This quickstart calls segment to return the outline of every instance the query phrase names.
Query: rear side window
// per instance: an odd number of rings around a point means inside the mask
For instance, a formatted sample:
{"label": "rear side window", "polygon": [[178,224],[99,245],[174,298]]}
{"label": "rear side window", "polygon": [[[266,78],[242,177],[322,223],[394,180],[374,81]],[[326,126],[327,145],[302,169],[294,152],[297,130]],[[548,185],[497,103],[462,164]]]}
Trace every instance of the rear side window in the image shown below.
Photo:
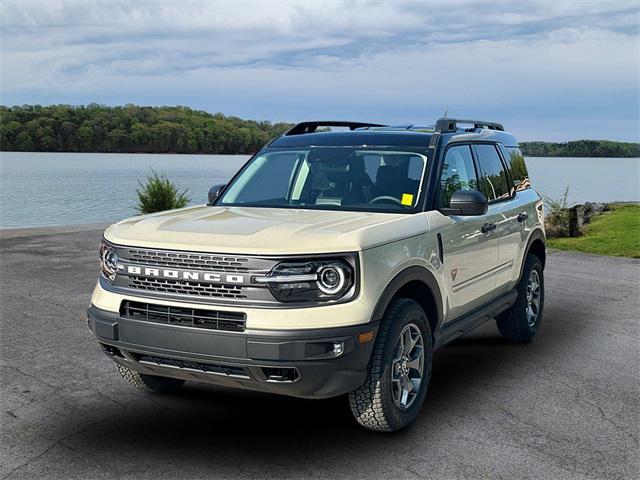
{"label": "rear side window", "polygon": [[515,190],[519,191],[531,188],[531,183],[528,174],[524,158],[520,149],[516,147],[505,147],[501,146],[504,158],[506,159],[511,178],[513,182]]}
{"label": "rear side window", "polygon": [[458,190],[478,190],[476,174],[469,145],[453,146],[448,149],[444,161],[443,168],[440,180],[440,207],[449,209],[451,196]]}
{"label": "rear side window", "polygon": [[480,177],[480,189],[485,195],[489,201],[508,199],[511,195],[511,189],[509,187],[505,168],[494,145],[488,144],[475,144],[474,148],[477,158]]}

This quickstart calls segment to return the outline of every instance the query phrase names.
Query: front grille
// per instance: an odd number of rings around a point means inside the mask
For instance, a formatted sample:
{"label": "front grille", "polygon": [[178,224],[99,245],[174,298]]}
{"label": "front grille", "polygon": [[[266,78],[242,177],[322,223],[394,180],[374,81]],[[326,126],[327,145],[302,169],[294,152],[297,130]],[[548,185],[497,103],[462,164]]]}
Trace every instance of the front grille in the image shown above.
{"label": "front grille", "polygon": [[233,331],[240,332],[245,330],[246,315],[241,312],[218,311],[161,305],[130,301],[123,301],[120,310],[120,315],[125,318],[150,322],[193,327],[214,330]]}
{"label": "front grille", "polygon": [[247,264],[250,258],[233,256],[199,253],[172,251],[164,251],[144,249],[128,249],[128,257],[131,261],[148,265],[191,269],[210,270],[241,273],[249,271]]}
{"label": "front grille", "polygon": [[183,370],[188,370],[214,374],[244,378],[250,378],[246,369],[243,367],[201,362],[183,360],[147,355],[137,354],[135,358],[141,363],[175,368]]}
{"label": "front grille", "polygon": [[129,287],[144,290],[158,292],[210,297],[218,297],[236,299],[243,299],[247,298],[244,288],[239,286],[194,282],[183,280],[157,279],[153,278],[131,277],[129,281]]}
{"label": "front grille", "polygon": [[[232,304],[250,301],[255,304],[276,303],[275,299],[266,285],[254,284],[251,280],[253,276],[262,276],[267,275],[280,260],[274,257],[219,253],[198,252],[174,250],[159,250],[133,246],[114,246],[118,258],[123,264],[112,284],[115,289],[134,290],[146,297],[189,298],[194,302],[207,303],[211,302]],[[146,273],[148,269],[180,270],[179,276]],[[219,281],[210,280],[205,274],[214,274]],[[138,273],[130,272],[129,267],[139,267]],[[242,277],[242,281],[226,276],[237,275]]]}

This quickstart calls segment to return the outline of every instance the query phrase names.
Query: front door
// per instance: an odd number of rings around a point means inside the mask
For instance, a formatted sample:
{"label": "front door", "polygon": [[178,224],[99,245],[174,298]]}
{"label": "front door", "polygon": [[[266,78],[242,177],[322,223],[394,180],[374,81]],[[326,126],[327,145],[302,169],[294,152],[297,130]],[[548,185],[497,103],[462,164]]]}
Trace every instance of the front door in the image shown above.
{"label": "front door", "polygon": [[[498,262],[498,229],[490,227],[498,221],[496,213],[490,210],[485,216],[448,216],[444,221],[444,227],[439,231],[442,237],[444,278],[449,296],[447,321],[452,320],[485,303],[491,299],[496,287],[496,270]],[[452,194],[460,189],[479,190],[480,187],[470,145],[457,145],[448,148],[446,152],[439,187],[439,208],[447,208]]]}

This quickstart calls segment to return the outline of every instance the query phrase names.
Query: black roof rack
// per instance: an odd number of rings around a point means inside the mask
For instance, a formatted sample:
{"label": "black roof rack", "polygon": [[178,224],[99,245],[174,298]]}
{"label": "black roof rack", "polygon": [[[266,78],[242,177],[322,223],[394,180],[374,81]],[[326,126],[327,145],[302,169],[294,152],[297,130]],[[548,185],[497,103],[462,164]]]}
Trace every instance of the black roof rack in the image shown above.
{"label": "black roof rack", "polygon": [[328,127],[330,126],[347,127],[351,130],[354,130],[358,128],[371,127],[382,127],[386,125],[367,123],[344,121],[309,121],[299,123],[285,133],[286,136],[303,134],[312,133],[316,131],[318,127]]}
{"label": "black roof rack", "polygon": [[435,132],[440,133],[457,132],[457,123],[470,124],[474,124],[474,129],[485,128],[492,130],[504,131],[503,125],[498,123],[478,120],[472,120],[449,118],[441,118],[436,121]]}

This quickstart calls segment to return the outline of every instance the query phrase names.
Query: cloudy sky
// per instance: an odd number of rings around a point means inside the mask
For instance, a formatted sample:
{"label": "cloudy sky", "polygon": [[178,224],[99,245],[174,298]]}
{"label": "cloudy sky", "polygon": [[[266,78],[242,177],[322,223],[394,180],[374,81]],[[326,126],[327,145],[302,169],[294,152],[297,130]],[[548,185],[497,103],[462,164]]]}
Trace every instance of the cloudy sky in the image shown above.
{"label": "cloudy sky", "polygon": [[61,1],[4,0],[0,3],[1,53],[0,103],[7,105],[31,103],[180,105],[254,119],[297,121],[305,119],[344,119],[397,123],[431,123],[448,107],[449,115],[501,121],[524,140],[564,140],[580,138],[604,138],[639,141],[640,13],[637,1],[522,0],[518,1],[443,1],[393,0],[372,2],[360,0],[270,1]]}

